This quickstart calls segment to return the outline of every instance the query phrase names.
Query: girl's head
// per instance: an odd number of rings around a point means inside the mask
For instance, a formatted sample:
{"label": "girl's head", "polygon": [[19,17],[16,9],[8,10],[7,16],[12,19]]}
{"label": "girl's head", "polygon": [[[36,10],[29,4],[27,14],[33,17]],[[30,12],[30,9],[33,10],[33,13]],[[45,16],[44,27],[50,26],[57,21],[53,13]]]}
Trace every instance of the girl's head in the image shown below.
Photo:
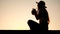
{"label": "girl's head", "polygon": [[43,1],[38,2],[40,3],[36,2],[38,7],[38,9],[43,8],[48,8],[45,6],[45,2]]}

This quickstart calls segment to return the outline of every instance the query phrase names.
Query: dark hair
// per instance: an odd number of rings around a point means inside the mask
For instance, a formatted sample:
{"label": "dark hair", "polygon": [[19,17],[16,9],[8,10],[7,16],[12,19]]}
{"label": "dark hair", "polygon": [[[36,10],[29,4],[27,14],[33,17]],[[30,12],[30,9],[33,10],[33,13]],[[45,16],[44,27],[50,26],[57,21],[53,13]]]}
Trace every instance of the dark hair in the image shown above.
{"label": "dark hair", "polygon": [[45,2],[43,1],[39,1],[41,2],[37,3],[39,8],[48,8],[45,6]]}

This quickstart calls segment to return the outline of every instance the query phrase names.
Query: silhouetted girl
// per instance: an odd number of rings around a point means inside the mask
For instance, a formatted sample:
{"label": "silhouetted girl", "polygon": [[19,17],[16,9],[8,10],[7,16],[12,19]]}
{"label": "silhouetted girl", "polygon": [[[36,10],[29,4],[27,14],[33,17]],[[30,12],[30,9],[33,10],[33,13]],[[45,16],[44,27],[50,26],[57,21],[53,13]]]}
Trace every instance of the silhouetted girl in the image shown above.
{"label": "silhouetted girl", "polygon": [[[38,5],[37,4],[38,10],[37,12],[34,8],[32,11],[32,15],[35,15],[36,19],[39,20],[39,25],[37,22],[30,20],[29,19],[28,24],[31,30],[35,30],[46,31],[48,30],[49,18],[48,13],[46,9],[48,7],[45,6],[45,2],[43,1],[38,2],[40,3],[36,2]],[[37,13],[38,11],[38,15]]]}

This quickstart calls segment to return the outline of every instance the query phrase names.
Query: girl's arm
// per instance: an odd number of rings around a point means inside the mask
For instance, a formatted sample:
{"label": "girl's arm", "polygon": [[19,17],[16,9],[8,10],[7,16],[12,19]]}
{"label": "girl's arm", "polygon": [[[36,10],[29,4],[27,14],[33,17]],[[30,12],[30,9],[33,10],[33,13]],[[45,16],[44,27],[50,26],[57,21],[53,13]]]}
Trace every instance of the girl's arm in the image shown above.
{"label": "girl's arm", "polygon": [[38,21],[39,18],[39,15],[38,15],[36,10],[34,8],[32,11],[32,15],[34,15]]}

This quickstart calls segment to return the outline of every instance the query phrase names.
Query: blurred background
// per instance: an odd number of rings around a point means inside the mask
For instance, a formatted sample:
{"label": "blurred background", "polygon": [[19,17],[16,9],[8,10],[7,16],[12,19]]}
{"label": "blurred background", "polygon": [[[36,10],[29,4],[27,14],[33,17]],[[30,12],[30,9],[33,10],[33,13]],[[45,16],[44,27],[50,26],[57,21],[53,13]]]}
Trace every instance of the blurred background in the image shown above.
{"label": "blurred background", "polygon": [[[40,21],[37,21],[33,15],[31,13],[32,8],[35,8],[36,10],[37,6],[36,2],[39,2],[41,0],[0,0],[0,30],[30,30],[29,25],[28,27],[27,21],[30,19],[35,21],[38,22]],[[50,22],[49,26],[48,24],[49,30],[60,30],[60,0],[42,0],[46,2],[46,4],[47,8],[46,8],[49,14]]]}

